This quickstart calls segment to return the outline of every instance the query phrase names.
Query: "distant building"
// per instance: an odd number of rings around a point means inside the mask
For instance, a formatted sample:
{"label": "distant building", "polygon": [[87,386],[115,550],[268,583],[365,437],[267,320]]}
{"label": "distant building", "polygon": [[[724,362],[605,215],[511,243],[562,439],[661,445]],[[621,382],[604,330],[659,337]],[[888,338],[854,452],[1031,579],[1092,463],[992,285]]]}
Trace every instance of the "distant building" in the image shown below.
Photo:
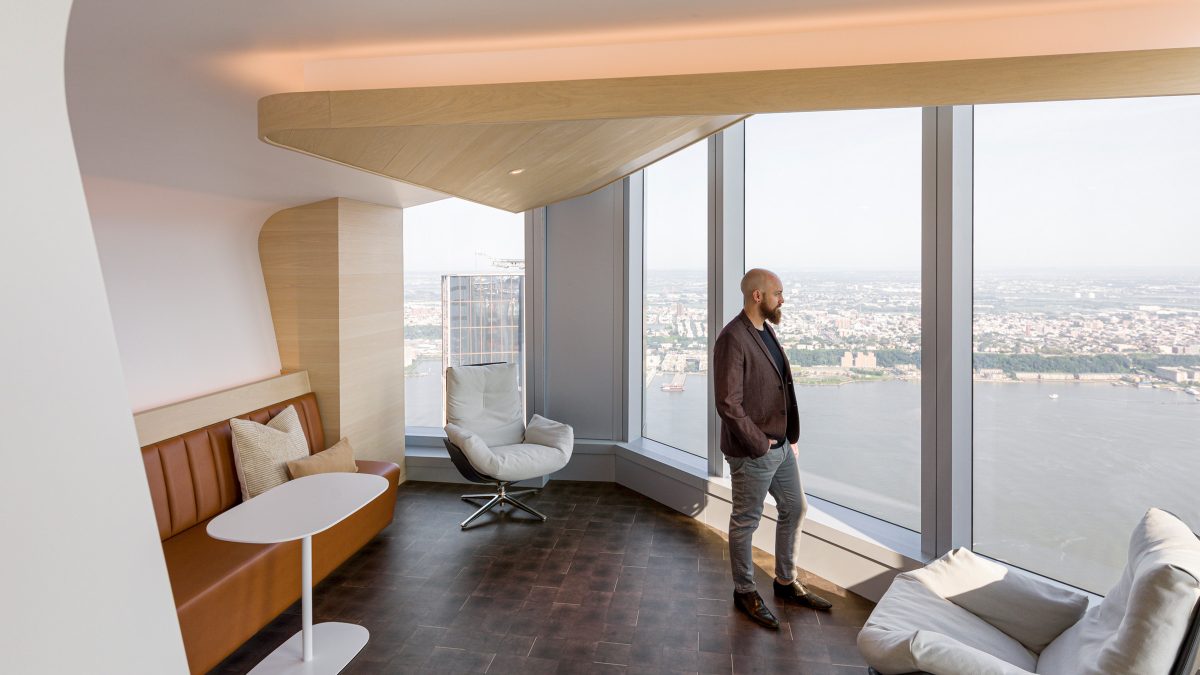
{"label": "distant building", "polygon": [[853,353],[846,350],[841,359],[841,368],[877,368],[877,361],[874,352],[865,352]]}
{"label": "distant building", "polygon": [[1196,371],[1191,370],[1187,368],[1174,366],[1160,366],[1155,368],[1155,375],[1160,378],[1170,382],[1181,383],[1195,380]]}
{"label": "distant building", "polygon": [[446,367],[470,364],[501,362],[516,362],[520,365],[519,373],[523,380],[523,294],[524,276],[519,274],[475,274],[471,275],[442,275],[443,373]]}
{"label": "distant building", "polygon": [[1013,374],[1018,381],[1067,381],[1076,379],[1075,375],[1071,373],[1061,372],[1017,372]]}

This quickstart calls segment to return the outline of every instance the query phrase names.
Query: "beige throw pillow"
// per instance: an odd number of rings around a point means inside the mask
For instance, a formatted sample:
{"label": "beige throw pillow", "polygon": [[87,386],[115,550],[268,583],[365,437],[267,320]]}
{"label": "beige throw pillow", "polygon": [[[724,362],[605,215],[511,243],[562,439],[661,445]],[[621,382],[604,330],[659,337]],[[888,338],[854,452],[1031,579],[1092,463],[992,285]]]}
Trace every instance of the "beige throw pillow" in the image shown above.
{"label": "beige throw pillow", "polygon": [[287,469],[293,479],[315,474],[337,472],[357,472],[358,468],[354,460],[353,450],[347,439],[343,438],[333,446],[323,451],[308,457],[287,462]]}
{"label": "beige throw pillow", "polygon": [[290,461],[308,456],[308,445],[301,421],[293,406],[289,406],[264,425],[248,420],[230,419],[235,465],[241,488],[243,500],[248,500],[289,480],[286,465]]}

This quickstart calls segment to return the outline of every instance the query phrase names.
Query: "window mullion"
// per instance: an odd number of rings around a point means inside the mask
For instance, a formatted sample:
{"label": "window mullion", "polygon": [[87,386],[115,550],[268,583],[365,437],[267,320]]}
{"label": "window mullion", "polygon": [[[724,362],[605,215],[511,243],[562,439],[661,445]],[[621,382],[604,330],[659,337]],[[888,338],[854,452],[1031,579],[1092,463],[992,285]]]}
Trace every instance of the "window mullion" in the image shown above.
{"label": "window mullion", "polygon": [[[739,285],[745,269],[745,123],[743,122],[726,129],[709,140],[708,297],[708,343],[710,356],[717,335],[721,329],[743,305]],[[708,377],[708,458],[710,475],[719,476],[724,472],[723,456],[719,448],[719,420],[716,414],[713,378]]]}
{"label": "window mullion", "polygon": [[932,431],[933,439],[923,441],[923,462],[930,461],[928,443],[932,443],[933,468],[923,464],[923,476],[929,477],[932,470],[933,496],[923,496],[923,506],[934,505],[935,539],[922,542],[927,552],[937,556],[959,546],[972,546],[972,353],[973,273],[973,108],[969,106],[946,106],[933,109],[936,148],[932,173],[925,173],[934,180],[932,252],[927,239],[926,253],[933,253],[934,296],[933,346],[923,348],[930,359],[923,359],[934,393],[934,421],[922,431]]}

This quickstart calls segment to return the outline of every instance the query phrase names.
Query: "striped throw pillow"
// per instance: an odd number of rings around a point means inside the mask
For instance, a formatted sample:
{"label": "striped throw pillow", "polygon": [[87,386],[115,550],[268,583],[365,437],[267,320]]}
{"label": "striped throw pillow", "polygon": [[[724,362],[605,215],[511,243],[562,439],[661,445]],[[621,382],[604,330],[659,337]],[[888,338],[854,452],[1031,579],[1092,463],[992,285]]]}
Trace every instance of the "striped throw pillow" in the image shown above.
{"label": "striped throw pillow", "polygon": [[288,481],[287,462],[308,456],[308,445],[300,419],[293,406],[289,406],[264,425],[253,421],[234,418],[230,420],[236,471],[244,501]]}

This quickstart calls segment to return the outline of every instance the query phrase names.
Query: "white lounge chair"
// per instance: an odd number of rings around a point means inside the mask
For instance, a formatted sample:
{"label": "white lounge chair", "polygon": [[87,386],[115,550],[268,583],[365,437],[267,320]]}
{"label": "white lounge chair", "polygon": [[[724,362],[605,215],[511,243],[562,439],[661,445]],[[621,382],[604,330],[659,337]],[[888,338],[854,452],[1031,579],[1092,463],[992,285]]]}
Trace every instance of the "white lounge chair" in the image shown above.
{"label": "white lounge chair", "polygon": [[564,467],[570,459],[573,448],[573,428],[535,414],[526,427],[518,381],[517,364],[497,363],[447,368],[447,419],[445,444],[452,460],[462,475],[472,482],[494,484],[496,493],[463,495],[465,501],[487,499],[486,503],[460,524],[463,529],[482,514],[501,504],[509,504],[546,521],[546,516],[516,498],[537,491],[533,489],[514,491],[507,489],[512,483],[548,475]]}

